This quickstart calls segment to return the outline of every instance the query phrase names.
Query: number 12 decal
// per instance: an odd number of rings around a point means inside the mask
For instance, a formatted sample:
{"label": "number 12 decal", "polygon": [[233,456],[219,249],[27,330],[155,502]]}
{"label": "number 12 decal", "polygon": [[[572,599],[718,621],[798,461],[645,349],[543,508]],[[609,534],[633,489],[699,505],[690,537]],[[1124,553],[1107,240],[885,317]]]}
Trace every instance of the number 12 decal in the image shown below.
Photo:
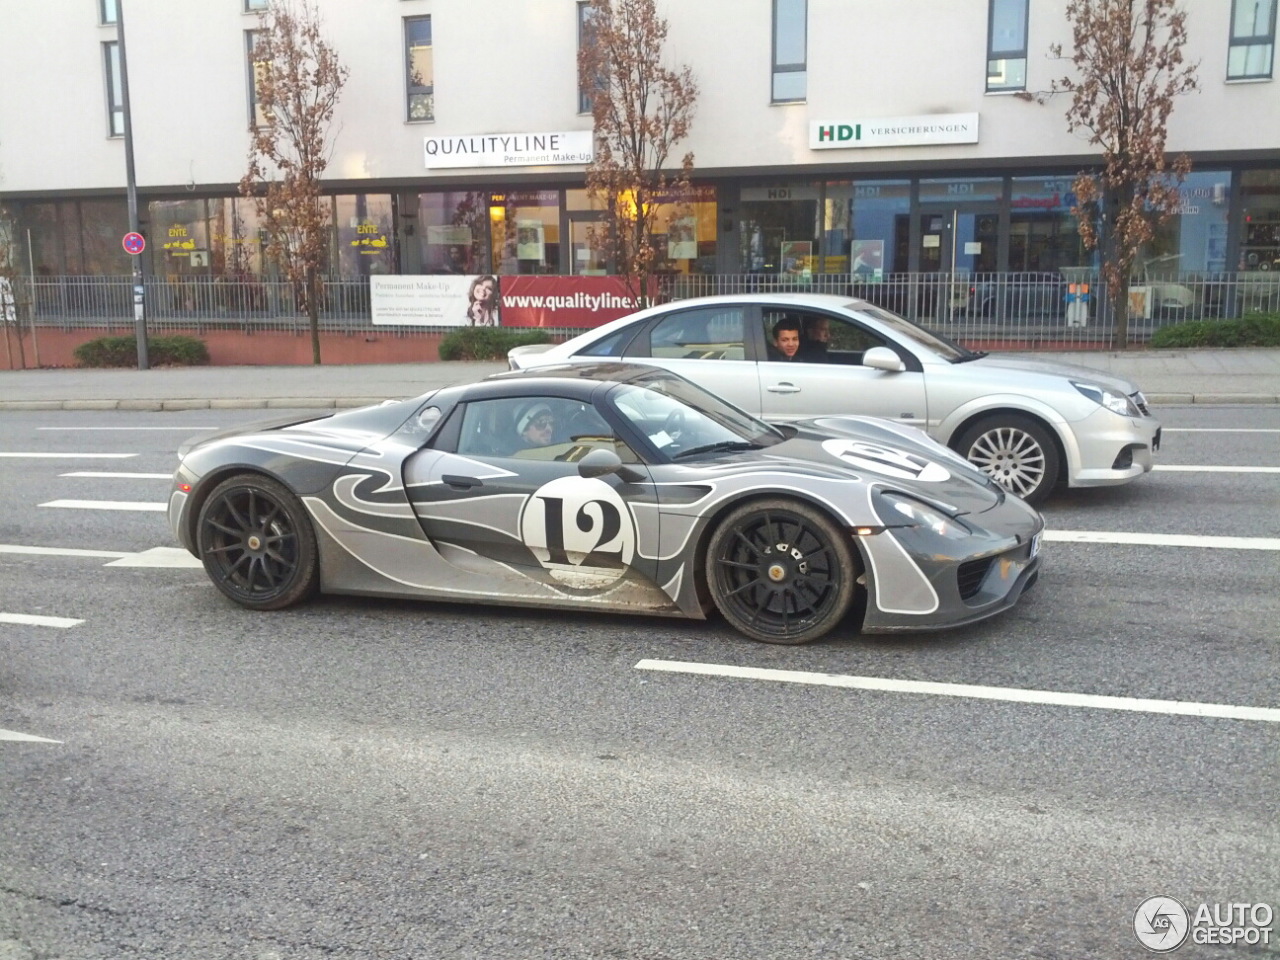
{"label": "number 12 decal", "polygon": [[631,514],[621,497],[605,482],[596,478],[562,477],[543,486],[526,503],[520,522],[522,540],[553,578],[571,587],[602,589],[620,579],[635,556],[636,534]]}

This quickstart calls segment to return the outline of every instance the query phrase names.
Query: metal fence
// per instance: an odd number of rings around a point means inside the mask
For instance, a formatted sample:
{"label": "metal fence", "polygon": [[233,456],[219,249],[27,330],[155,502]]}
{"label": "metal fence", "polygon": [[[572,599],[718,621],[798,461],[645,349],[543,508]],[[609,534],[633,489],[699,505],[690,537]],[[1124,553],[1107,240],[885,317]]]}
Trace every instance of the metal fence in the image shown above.
{"label": "metal fence", "polygon": [[[1083,270],[1046,273],[949,274],[945,273],[892,274],[879,279],[850,274],[784,275],[675,275],[660,278],[660,298],[667,301],[714,294],[786,292],[825,293],[862,298],[955,339],[975,343],[1104,347],[1114,342],[1114,320],[1107,305],[1106,291],[1095,275]],[[308,328],[292,283],[276,279],[205,277],[146,277],[144,281],[148,328],[159,334],[168,330],[302,330]],[[1280,271],[1179,276],[1135,282],[1130,291],[1130,339],[1140,343],[1161,326],[1184,321],[1236,318],[1256,311],[1280,311]],[[133,330],[133,279],[129,276],[85,277],[25,277],[14,292],[19,303],[33,308],[22,312],[40,327],[71,329]],[[368,279],[363,277],[326,278],[320,314],[321,330],[354,333],[372,330]],[[380,332],[431,333],[455,328],[377,327]]]}

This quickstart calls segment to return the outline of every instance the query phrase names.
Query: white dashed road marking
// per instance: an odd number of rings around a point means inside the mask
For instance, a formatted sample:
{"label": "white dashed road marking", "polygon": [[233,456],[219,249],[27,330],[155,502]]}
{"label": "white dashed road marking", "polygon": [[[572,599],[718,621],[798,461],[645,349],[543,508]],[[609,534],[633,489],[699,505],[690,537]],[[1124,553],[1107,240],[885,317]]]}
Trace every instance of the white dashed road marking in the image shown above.
{"label": "white dashed road marking", "polygon": [[21,625],[38,626],[66,629],[84,623],[82,619],[10,613],[0,612],[0,623],[8,623]]}
{"label": "white dashed road marking", "polygon": [[124,459],[136,457],[137,453],[72,453],[0,451],[0,458],[62,459]]}
{"label": "white dashed road marking", "polygon": [[1153,470],[1169,472],[1200,472],[1223,473],[1280,473],[1280,467],[1250,466],[1208,466],[1186,465],[1155,465]]}
{"label": "white dashed road marking", "polygon": [[58,744],[63,742],[8,730],[0,729],[0,741],[34,742]]}
{"label": "white dashed road marking", "polygon": [[60,477],[83,478],[135,479],[172,479],[173,473],[144,473],[80,471],[59,474]]}
{"label": "white dashed road marking", "polygon": [[202,563],[182,547],[158,547],[138,552],[88,550],[84,549],[43,547],[12,544],[0,544],[0,554],[79,557],[108,559],[106,566],[168,568],[202,568]]}
{"label": "white dashed road marking", "polygon": [[127,501],[104,501],[92,500],[60,499],[39,504],[40,507],[71,509],[89,509],[100,510],[133,511],[164,512],[167,508],[167,504],[162,502],[158,503]]}
{"label": "white dashed road marking", "polygon": [[1273,551],[1280,550],[1280,538],[1267,538],[1135,533],[1099,531],[1069,530],[1047,530],[1043,534],[1044,541],[1087,543],[1103,543],[1137,545]]}
{"label": "white dashed road marking", "polygon": [[793,683],[895,693],[906,693],[1044,705],[1113,710],[1224,719],[1236,719],[1280,723],[1280,709],[1180,701],[1145,699],[999,687],[901,680],[886,678],[851,676],[700,663],[644,659],[636,663],[636,669],[707,676]]}
{"label": "white dashed road marking", "polygon": [[203,569],[202,562],[185,549],[176,547],[158,547],[130,555],[104,565],[110,567],[186,568]]}
{"label": "white dashed road marking", "polygon": [[130,556],[131,552],[119,551],[107,551],[72,548],[61,548],[32,546],[12,544],[0,544],[0,554],[14,554],[56,556],[64,556],[117,559]]}
{"label": "white dashed road marking", "polygon": [[1280,433],[1280,428],[1190,428],[1162,427],[1163,432],[1219,433]]}

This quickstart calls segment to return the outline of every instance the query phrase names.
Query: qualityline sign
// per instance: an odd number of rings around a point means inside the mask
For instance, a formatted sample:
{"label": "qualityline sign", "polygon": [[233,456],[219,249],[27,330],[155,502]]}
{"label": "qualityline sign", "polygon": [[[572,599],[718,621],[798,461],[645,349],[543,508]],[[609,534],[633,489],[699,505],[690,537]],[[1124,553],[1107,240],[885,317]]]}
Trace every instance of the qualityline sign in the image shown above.
{"label": "qualityline sign", "polygon": [[810,149],[882,147],[941,144],[978,143],[979,118],[977,113],[968,113],[828,121],[815,121],[810,123]]}
{"label": "qualityline sign", "polygon": [[1140,943],[1154,953],[1170,953],[1189,939],[1196,944],[1230,945],[1239,944],[1270,946],[1272,939],[1273,908],[1265,903],[1200,903],[1193,914],[1177,899],[1165,896],[1149,897],[1139,905],[1133,920],[1134,931]]}
{"label": "qualityline sign", "polygon": [[500,280],[504,326],[534,327],[589,328],[598,326],[636,310],[639,304],[620,276],[503,276]]}

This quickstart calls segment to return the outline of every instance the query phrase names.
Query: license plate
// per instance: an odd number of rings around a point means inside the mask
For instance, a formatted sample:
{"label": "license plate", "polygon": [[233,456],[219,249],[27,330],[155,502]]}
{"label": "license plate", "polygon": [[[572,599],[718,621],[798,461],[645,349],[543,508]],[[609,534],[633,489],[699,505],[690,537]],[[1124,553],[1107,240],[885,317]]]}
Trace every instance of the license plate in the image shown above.
{"label": "license plate", "polygon": [[1032,536],[1029,554],[1029,559],[1034,559],[1039,552],[1041,539],[1041,534],[1038,533]]}

